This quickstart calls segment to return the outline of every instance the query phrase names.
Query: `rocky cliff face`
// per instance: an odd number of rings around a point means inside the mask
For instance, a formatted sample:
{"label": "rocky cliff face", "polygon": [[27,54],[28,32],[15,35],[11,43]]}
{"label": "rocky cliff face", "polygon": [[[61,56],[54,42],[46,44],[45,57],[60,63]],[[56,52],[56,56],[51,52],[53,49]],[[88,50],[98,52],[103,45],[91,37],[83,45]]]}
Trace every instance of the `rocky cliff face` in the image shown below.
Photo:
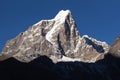
{"label": "rocky cliff face", "polygon": [[89,37],[86,35],[85,34],[82,38],[80,35],[77,29],[76,24],[70,11],[68,10],[64,11],[62,10],[54,18],[50,20],[42,20],[28,28],[25,32],[20,33],[18,36],[13,39],[8,41],[3,49],[2,53],[0,56],[0,60],[4,60],[10,57],[13,57],[20,61],[25,62],[29,62],[34,59],[40,56],[45,55],[52,59],[54,62],[63,61],[77,61],[90,62],[94,62],[98,60],[103,58],[105,53],[107,53],[109,49],[109,47],[105,42],[97,41],[96,39]]}
{"label": "rocky cliff face", "polygon": [[120,36],[118,37],[117,38],[111,46],[109,52],[110,54],[116,57],[120,58]]}

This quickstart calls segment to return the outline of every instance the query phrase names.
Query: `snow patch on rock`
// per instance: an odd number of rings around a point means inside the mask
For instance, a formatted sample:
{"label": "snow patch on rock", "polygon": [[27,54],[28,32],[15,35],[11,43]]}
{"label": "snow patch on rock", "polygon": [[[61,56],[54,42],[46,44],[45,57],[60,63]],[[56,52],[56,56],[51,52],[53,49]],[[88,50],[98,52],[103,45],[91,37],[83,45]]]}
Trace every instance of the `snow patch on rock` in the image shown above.
{"label": "snow patch on rock", "polygon": [[80,61],[80,58],[76,58],[72,59],[74,58],[68,58],[70,57],[63,56],[62,58],[58,60],[58,62],[61,61],[67,62],[70,61],[74,62],[75,61]]}
{"label": "snow patch on rock", "polygon": [[66,22],[65,21],[65,20],[67,16],[68,15],[72,13],[68,10],[63,11],[65,10],[61,10],[55,17],[53,20],[55,21],[55,23],[52,29],[46,34],[46,38],[50,43],[55,44],[56,39],[55,41],[54,36],[58,34],[62,26],[60,25]]}

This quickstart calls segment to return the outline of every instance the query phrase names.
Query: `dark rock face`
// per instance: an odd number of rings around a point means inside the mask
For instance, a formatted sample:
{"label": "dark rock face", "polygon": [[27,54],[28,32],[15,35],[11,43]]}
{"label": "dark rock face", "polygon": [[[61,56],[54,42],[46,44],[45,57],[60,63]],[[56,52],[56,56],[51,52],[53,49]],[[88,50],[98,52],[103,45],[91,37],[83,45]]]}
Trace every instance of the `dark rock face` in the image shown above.
{"label": "dark rock face", "polygon": [[96,44],[89,39],[87,38],[85,38],[86,42],[88,45],[92,45],[93,48],[97,50],[96,51],[100,53],[104,53],[104,51],[103,46]]}
{"label": "dark rock face", "polygon": [[[0,54],[0,59],[1,61],[11,57],[13,57],[18,60],[22,62],[30,62],[30,61],[35,59],[40,56],[45,55],[51,59],[55,62],[64,61],[64,59],[63,57],[69,58],[70,61],[70,59],[72,60],[77,59],[78,61],[89,62],[94,62],[100,59],[104,58],[104,54],[108,52],[109,48],[109,46],[104,42],[98,41],[93,38],[91,38],[87,36],[80,37],[78,30],[77,30],[75,22],[71,13],[69,10],[65,10],[67,11],[61,11],[57,14],[55,18],[50,20],[42,20],[28,28],[25,32],[20,33],[18,36],[13,39],[8,41],[3,49],[1,56]],[[65,59],[66,62],[68,60],[66,59]]]}

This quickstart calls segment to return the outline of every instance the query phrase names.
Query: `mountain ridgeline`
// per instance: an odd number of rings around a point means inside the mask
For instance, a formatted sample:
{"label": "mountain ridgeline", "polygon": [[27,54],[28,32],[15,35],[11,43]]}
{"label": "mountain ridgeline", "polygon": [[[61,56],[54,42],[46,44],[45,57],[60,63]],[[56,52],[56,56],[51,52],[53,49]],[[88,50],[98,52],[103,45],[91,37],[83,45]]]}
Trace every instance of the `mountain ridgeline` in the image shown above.
{"label": "mountain ridgeline", "polygon": [[7,42],[0,55],[0,78],[6,80],[14,80],[18,79],[23,80],[27,79],[30,80],[82,80],[120,80],[120,75],[119,77],[120,71],[120,37],[118,37],[114,43],[110,46],[105,42],[99,41],[87,35],[80,36],[80,34],[77,29],[76,24],[70,11],[68,10],[61,10],[55,17],[55,18],[48,20],[42,20],[39,22],[29,27],[26,31],[21,33],[13,39],[12,39],[8,41]]}
{"label": "mountain ridgeline", "polygon": [[109,49],[109,47],[106,42],[97,41],[96,39],[89,37],[86,35],[85,35],[82,37],[80,37],[80,34],[77,29],[76,24],[70,11],[68,10],[64,11],[62,10],[56,15],[54,19],[46,20],[42,20],[39,22],[30,27],[26,31],[21,33],[16,37],[13,39],[8,41],[5,46],[2,52],[3,56],[4,54],[4,59],[6,59],[9,57],[13,57],[18,60],[22,62],[29,62],[34,59],[42,55],[46,55],[47,56],[55,62],[63,61],[68,59],[69,60],[76,60],[86,62],[94,62],[98,60],[103,58],[105,53],[107,53]]}

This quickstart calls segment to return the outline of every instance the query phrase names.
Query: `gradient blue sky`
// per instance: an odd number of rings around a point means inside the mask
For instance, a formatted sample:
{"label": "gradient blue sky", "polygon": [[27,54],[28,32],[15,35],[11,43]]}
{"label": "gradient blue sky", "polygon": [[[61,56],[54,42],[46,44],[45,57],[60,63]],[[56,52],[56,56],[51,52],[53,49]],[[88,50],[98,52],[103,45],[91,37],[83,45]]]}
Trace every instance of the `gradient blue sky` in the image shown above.
{"label": "gradient blue sky", "polygon": [[69,9],[72,13],[75,20],[81,36],[85,34],[87,34],[90,36],[102,41],[106,41],[107,43],[112,44],[112,43],[119,34],[120,36],[120,0],[0,0],[0,51],[1,51],[7,40],[11,39],[18,35],[21,32],[25,31],[28,27],[41,20],[42,19],[50,19],[54,17],[58,12],[58,11],[63,10]]}

